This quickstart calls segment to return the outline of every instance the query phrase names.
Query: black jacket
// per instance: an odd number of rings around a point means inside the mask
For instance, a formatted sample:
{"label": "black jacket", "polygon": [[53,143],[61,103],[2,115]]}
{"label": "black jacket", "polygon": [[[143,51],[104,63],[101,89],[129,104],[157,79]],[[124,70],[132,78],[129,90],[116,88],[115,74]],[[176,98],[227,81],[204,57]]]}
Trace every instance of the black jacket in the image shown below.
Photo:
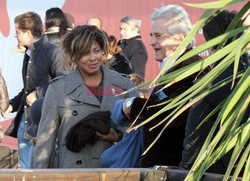
{"label": "black jacket", "polygon": [[67,135],[65,139],[65,146],[70,150],[74,152],[79,152],[86,144],[90,144],[93,145],[98,139],[96,135],[96,131],[102,134],[108,134],[109,131],[111,127],[110,125],[111,121],[110,115],[111,117],[110,111],[99,111],[97,112],[91,113],[84,118],[76,124],[72,126]]}
{"label": "black jacket", "polygon": [[[202,100],[191,107],[188,117],[186,125],[184,144],[184,149],[182,155],[182,159],[180,163],[180,167],[187,169],[191,169],[192,166],[197,156],[213,125],[215,120],[217,119],[217,115],[212,116],[209,120],[204,123],[200,128],[196,130],[197,127],[206,116],[213,110],[227,97],[228,97],[233,90],[231,90],[231,84],[229,83],[212,93],[207,96]],[[230,153],[228,153],[218,161],[209,168],[208,171],[209,172],[224,174],[228,166],[230,159]],[[213,81],[212,85],[213,85],[230,76],[233,75],[234,65],[235,64],[231,64],[224,72]],[[246,54],[242,56],[240,62],[238,71],[241,71],[245,69],[249,66],[248,60],[248,56]],[[243,119],[244,122],[249,116],[249,108]]]}
{"label": "black jacket", "polygon": [[[61,63],[62,55],[58,47],[58,46],[48,42],[47,36],[42,36],[38,41],[34,43],[34,49],[33,49],[30,57],[25,53],[23,62],[22,73],[23,83],[24,87],[17,96],[10,100],[10,104],[14,107],[12,112],[17,112],[17,113],[9,128],[7,129],[6,134],[13,137],[17,137],[17,132],[21,118],[24,112],[25,120],[25,128],[30,125],[29,114],[29,108],[26,103],[26,97],[30,92],[36,91],[37,97],[44,97],[48,86],[50,81],[58,75],[64,74],[61,68]],[[28,134],[27,135],[25,131],[24,136],[26,138],[30,138]]]}
{"label": "black jacket", "polygon": [[132,73],[136,73],[140,75],[140,76],[144,78],[145,76],[145,72],[146,64],[148,57],[147,51],[145,46],[141,40],[140,41],[141,36],[137,36],[127,40],[120,40],[118,44],[120,45],[123,51],[123,53],[130,61],[132,65]]}
{"label": "black jacket", "polygon": [[[142,167],[151,167],[155,165],[159,165],[178,166],[181,160],[181,156],[183,148],[183,142],[185,135],[185,127],[189,109],[187,109],[175,119],[163,133],[159,140],[155,144],[144,157]],[[168,96],[168,97],[160,101],[155,94],[151,94],[149,101],[146,106],[155,105],[158,103],[166,101],[168,99],[174,98],[182,93],[192,86],[197,77],[199,73],[195,73],[163,90],[164,94]],[[151,131],[149,129],[157,124],[169,115],[173,110],[173,108],[163,113],[155,118],[144,126],[145,130],[145,149],[149,146],[159,134],[165,124]],[[161,106],[146,108],[142,111],[142,119],[144,120],[151,116],[157,112],[166,105]],[[172,72],[183,67],[191,64],[202,59],[198,56],[194,56],[172,68],[169,72]],[[144,104],[141,100],[135,99],[132,105],[130,116],[135,117],[141,109]],[[162,86],[158,86],[152,91],[155,92],[161,89],[164,85]],[[204,75],[208,70],[205,70],[200,76]],[[185,55],[189,50],[189,49],[184,52]]]}
{"label": "black jacket", "polygon": [[122,54],[116,54],[115,56],[108,60],[108,67],[120,73],[125,74],[131,74],[132,72],[132,67],[131,63],[127,58],[127,57]]}

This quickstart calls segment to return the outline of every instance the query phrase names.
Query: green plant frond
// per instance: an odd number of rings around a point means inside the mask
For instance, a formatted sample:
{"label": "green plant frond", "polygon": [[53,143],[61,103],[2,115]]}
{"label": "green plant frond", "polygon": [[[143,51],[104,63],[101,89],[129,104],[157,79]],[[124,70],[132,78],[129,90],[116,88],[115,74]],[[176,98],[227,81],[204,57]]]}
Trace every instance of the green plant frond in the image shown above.
{"label": "green plant frond", "polygon": [[[220,131],[215,135],[214,139],[213,139],[208,147],[212,148],[217,145],[217,144],[219,141],[225,134],[224,134],[225,132],[230,133],[231,128],[232,130],[232,125],[234,124],[234,120],[238,117],[239,112],[245,104],[246,107],[244,108],[247,108],[247,106],[249,103],[249,94],[246,94],[245,97],[247,97],[247,101],[244,101],[244,99],[239,103],[238,107],[236,107],[234,111],[233,110],[229,116],[228,114],[227,121],[223,122],[225,123],[220,127]],[[223,113],[221,114],[220,114],[217,119],[219,118],[219,119],[223,117],[219,116],[224,114]],[[237,121],[238,122],[240,123],[241,120]],[[225,103],[226,105],[226,102]]]}
{"label": "green plant frond", "polygon": [[[233,72],[234,78],[232,83],[232,87],[234,86],[235,78],[236,80],[236,75],[238,70],[240,59],[241,53],[243,48],[246,44],[243,43],[245,39],[247,43],[248,42],[250,41],[250,31],[248,28],[247,32],[246,32],[241,36],[239,44],[237,47],[236,52],[234,64],[234,74]],[[250,3],[249,4],[250,6]]]}
{"label": "green plant frond", "polygon": [[[232,63],[234,59],[232,59],[234,55],[235,51],[233,49],[232,52],[223,59],[219,64],[203,77],[205,79],[207,79],[203,82],[202,83],[203,79],[202,79],[198,81],[199,83],[193,86],[186,91],[177,98],[176,97],[176,102],[180,100],[185,101],[184,98],[185,96],[189,95],[194,91],[196,91],[198,84],[200,84],[199,86],[201,86],[207,85],[213,81],[215,79],[212,77],[216,77],[218,76]],[[195,63],[185,67],[183,67],[188,69],[186,70],[194,69]],[[221,52],[219,51],[217,52],[206,59],[204,60],[208,60],[211,56],[214,56],[215,60],[217,58],[219,58],[213,55],[222,55],[220,54],[216,54]],[[185,78],[183,77],[179,78],[182,80]],[[161,89],[163,90],[166,86]],[[190,96],[187,98],[191,98]],[[227,45],[230,46],[231,44]],[[187,68],[188,66],[190,68]],[[243,51],[242,54],[244,53]],[[193,64],[194,66],[192,66]],[[180,77],[179,75],[178,77]],[[200,88],[199,90],[201,90]],[[174,99],[173,101],[175,101]]]}
{"label": "green plant frond", "polygon": [[[164,66],[160,72],[159,75],[160,76],[167,71],[165,70],[170,67],[171,69],[170,65],[174,62],[173,61],[177,59],[186,48],[193,39],[198,32],[204,24],[204,23],[212,12],[214,10],[210,9],[208,10],[206,10],[201,17],[195,24],[190,32],[186,35],[184,40],[183,41],[177,48],[174,53],[170,58],[169,60]],[[158,79],[158,76],[155,78]]]}
{"label": "green plant frond", "polygon": [[[230,65],[234,64],[234,69],[232,77],[232,87],[235,87],[231,93],[220,106],[217,106],[217,110],[211,111],[211,115],[219,110],[219,114],[199,153],[197,158],[185,180],[200,180],[205,171],[217,160],[221,158],[224,154],[234,147],[233,154],[225,176],[224,180],[228,179],[234,165],[237,159],[237,167],[231,180],[235,180],[244,166],[243,180],[250,180],[250,148],[249,139],[250,126],[249,120],[245,123],[241,124],[243,118],[249,106],[249,94],[250,92],[249,87],[250,83],[249,66],[235,86],[234,83],[238,69],[240,58],[245,52],[249,50],[247,46],[250,40],[249,27],[245,27],[245,31],[238,39],[235,32],[236,27],[242,26],[242,22],[241,18],[250,7],[250,1],[244,1],[246,2],[244,6],[236,16],[224,35],[224,39],[220,42],[218,39],[208,44],[198,47],[191,52],[187,53],[178,59],[172,66],[174,66],[188,58],[194,56],[197,52],[197,54],[204,48],[212,47],[212,44],[217,44],[218,48],[216,52],[220,52],[212,61],[219,61],[215,68],[215,72],[217,73],[216,77]],[[208,7],[212,9],[220,8],[216,12],[206,19],[205,24],[220,12],[231,5],[239,2],[243,2],[243,0],[223,0],[193,5],[189,4],[188,5],[207,9]],[[174,79],[166,81],[164,83],[171,85],[179,81],[192,74],[194,70],[187,70],[187,73],[179,74]],[[173,99],[174,105],[177,105],[183,103],[181,101],[188,97],[192,93],[190,89],[177,97]],[[233,39],[233,43],[237,42],[230,51],[228,51],[228,45],[224,46],[225,42],[230,38]],[[200,93],[196,92],[197,96],[193,99],[197,99],[207,90],[198,90],[204,92]],[[219,125],[221,121],[220,131],[215,134],[215,130]],[[198,68],[194,66],[188,68],[192,69],[197,68],[194,72],[199,72],[203,69],[198,70]],[[212,82],[215,78],[205,77]],[[225,53],[221,58],[217,58],[221,53]],[[247,148],[244,150],[242,145],[247,145]],[[193,103],[189,102],[182,109],[186,106]],[[214,75],[208,73],[207,76],[212,76]],[[233,32],[234,34],[229,34]]]}
{"label": "green plant frond", "polygon": [[163,67],[158,75],[153,81],[154,82],[161,76],[162,76],[173,62],[175,60],[179,57],[181,53],[185,50],[188,45],[192,40],[204,24],[204,23],[207,19],[213,10],[211,9],[207,10],[206,10],[201,17],[195,24],[190,32],[186,35],[184,40],[183,41],[177,48],[173,54],[170,58],[168,62]]}
{"label": "green plant frond", "polygon": [[[204,89],[204,87],[208,86],[205,84],[207,81],[203,83],[201,80],[200,82],[198,83],[202,85],[196,85],[196,87],[188,91],[189,97],[185,98],[186,99],[178,98],[180,99],[175,99],[167,100],[167,101],[157,105],[158,106],[160,105],[167,104],[166,106],[164,107],[155,114],[153,115],[149,118],[133,128],[130,128],[130,130],[136,129],[141,126],[149,122],[153,119],[155,118],[166,111],[167,111],[175,107],[180,105],[184,105],[186,101],[187,102],[193,95],[194,93],[195,95],[195,91],[199,92],[200,90],[198,89]],[[170,103],[168,104],[167,103]]]}
{"label": "green plant frond", "polygon": [[[168,105],[164,107],[155,114],[151,116],[147,119],[141,123],[133,127],[132,125],[128,130],[130,133],[130,131],[138,129],[139,127],[144,125],[148,123],[149,122],[163,113],[175,107],[173,106],[171,107]],[[167,120],[167,118],[169,118],[172,114],[171,112],[170,116],[168,116],[163,120]]]}
{"label": "green plant frond", "polygon": [[212,8],[210,9],[214,8],[212,9],[218,8],[222,8],[226,6],[232,5],[246,0],[219,0],[221,1],[216,1],[204,3],[197,4],[189,3],[183,3],[186,5],[192,7],[205,9]]}
{"label": "green plant frond", "polygon": [[219,111],[222,107],[225,101],[226,100],[222,101],[217,107],[216,105],[216,108],[209,113],[202,121],[197,127],[195,130],[197,130],[206,122],[215,114],[218,112],[219,112]]}
{"label": "green plant frond", "polygon": [[228,27],[226,31],[227,32],[231,30],[235,29],[241,20],[243,16],[250,8],[250,2],[248,1],[241,9],[236,15]]}
{"label": "green plant frond", "polygon": [[[232,111],[236,111],[237,114],[236,115],[235,121],[233,121],[233,123],[231,127],[231,130],[234,130],[235,129],[240,125],[248,106],[249,106],[250,98],[250,87],[241,97]],[[226,121],[228,121],[227,119]]]}
{"label": "green plant frond", "polygon": [[[218,89],[222,86],[223,86],[228,83],[231,82],[232,78],[232,77],[233,76],[229,77],[226,79],[222,81],[215,85],[217,86],[213,87],[212,91],[214,91]],[[136,125],[138,126],[133,128],[136,129],[140,126],[141,126],[147,123],[152,120],[152,119],[156,117],[162,113],[166,111],[167,110],[163,108],[163,109],[158,112],[157,115],[154,115],[147,120],[142,123],[140,125]],[[163,123],[168,119],[169,119],[170,116],[173,116],[171,115],[164,120],[160,122],[157,126],[158,126]],[[189,106],[189,105],[185,107],[179,111],[179,114],[184,111],[184,109],[188,108]],[[175,117],[171,117],[173,118],[168,122],[170,123],[174,120],[176,116],[177,116],[179,115],[175,115]],[[155,142],[152,143],[152,146],[157,140],[156,138]],[[238,75],[241,76],[242,76],[242,74]],[[200,95],[202,96],[201,98],[205,96]],[[149,149],[152,147],[147,148]],[[170,102],[173,103],[173,101]],[[191,102],[190,105],[192,104]],[[171,108],[167,109],[168,110]],[[220,87],[219,85],[220,83]],[[206,94],[205,92],[204,94]],[[226,80],[228,81],[225,81]]]}
{"label": "green plant frond", "polygon": [[[249,133],[245,131],[250,131],[249,130],[249,127],[248,130],[245,129],[242,133],[242,130],[233,137],[232,138],[228,143],[223,142],[221,143],[219,148],[214,151],[210,158],[207,162],[207,166],[208,168],[217,161],[221,158],[226,154],[235,146],[233,154],[231,157],[230,162],[228,165],[227,171],[224,177],[224,180],[228,180],[228,178],[227,178],[231,172],[237,160],[244,148],[247,144],[246,144],[250,137],[245,135]],[[241,138],[241,134],[245,134],[244,138]],[[237,145],[237,140],[242,140],[239,142],[239,145]],[[245,128],[241,128],[243,129]],[[221,148],[222,147],[224,148]]]}
{"label": "green plant frond", "polygon": [[[183,105],[184,105],[186,101],[181,101],[181,105],[183,106],[179,107],[181,108],[178,113],[174,117],[173,115],[173,119],[183,112],[191,106],[209,94],[217,90],[222,87],[231,82],[232,78],[232,76],[221,81],[213,86],[212,88],[205,91],[198,96],[193,99],[188,103],[184,106]],[[136,129],[140,126],[141,126],[151,121],[151,120],[156,117],[148,118],[150,119],[145,120],[145,123],[144,122],[136,126],[135,129]],[[160,104],[155,105],[149,107],[154,107],[162,105],[169,103],[173,103],[172,99],[170,100],[168,100]],[[159,115],[172,108],[174,107],[166,107],[168,108],[167,110],[165,106],[162,110],[160,110],[158,115]],[[160,125],[167,120],[164,119],[163,121],[159,122],[160,123],[156,125],[156,127]],[[199,84],[196,89],[195,87],[195,89],[196,91],[198,87],[199,88],[203,89]],[[171,116],[174,114],[170,114],[167,118],[167,119]],[[239,74],[238,77],[242,76],[242,74]],[[193,97],[191,93],[190,97]],[[205,85],[202,83],[201,81],[202,85]],[[174,105],[172,106],[177,106],[175,105]]]}
{"label": "green plant frond", "polygon": [[[246,166],[245,165],[245,170],[243,174],[242,180],[250,180],[250,154],[248,150],[248,156]],[[250,145],[249,143],[248,147]]]}
{"label": "green plant frond", "polygon": [[[247,134],[244,139],[242,135],[243,134],[243,130],[236,139],[236,145],[232,154],[230,161],[228,165],[228,167],[223,179],[224,181],[228,180],[229,177],[231,172],[232,172],[233,167],[235,164],[242,151],[243,150],[245,145],[249,139],[250,138],[249,134],[250,128],[249,128],[246,133]],[[231,145],[230,142],[229,145]]]}
{"label": "green plant frond", "polygon": [[[204,91],[203,93],[199,95],[195,98],[193,99],[197,99],[199,100],[210,94],[215,91],[226,85],[231,82],[232,78],[232,77],[233,76],[229,77],[221,81],[214,85],[208,90]],[[207,121],[216,113],[220,110],[225,101],[226,100],[222,101],[211,113],[207,115],[197,127],[196,130],[198,129]],[[238,77],[241,77],[242,75],[243,74],[239,74]],[[193,105],[192,101],[193,101],[192,99],[190,103],[191,104]],[[196,102],[195,100],[194,102]]]}
{"label": "green plant frond", "polygon": [[[219,89],[232,81],[232,78],[230,77],[226,79],[225,79],[222,81],[220,81],[220,84],[215,84],[217,85],[212,87],[212,88],[205,91],[194,98],[187,103],[186,105],[182,106],[180,110],[175,114],[173,115],[175,116],[171,117],[170,121],[172,121],[182,113],[193,105],[199,101],[203,98],[215,91]],[[196,128],[198,128],[205,122],[203,122]],[[209,118],[211,117],[213,115],[209,115]],[[208,118],[206,119],[205,120],[209,119]],[[215,110],[217,110],[216,108]]]}
{"label": "green plant frond", "polygon": [[[241,19],[242,17],[247,11],[250,7],[250,3],[249,2],[247,3],[241,8],[240,13],[239,11],[231,22],[226,31],[224,32],[226,33],[234,29],[238,26],[238,27],[241,26],[242,26],[242,21]],[[227,41],[223,41],[218,45],[217,49],[220,49],[226,42]],[[233,41],[238,37],[235,35],[232,40]]]}
{"label": "green plant frond", "polygon": [[243,149],[243,153],[238,163],[233,175],[232,176],[231,180],[234,181],[236,181],[238,176],[244,165],[245,165],[245,172],[246,171],[250,172],[248,171],[250,171],[249,169],[250,165],[248,165],[248,168],[245,164],[247,159],[249,159],[250,149],[250,145],[249,143],[244,151]]}
{"label": "green plant frond", "polygon": [[234,106],[240,98],[243,93],[249,88],[250,82],[250,67],[248,67],[242,78],[241,78],[239,82],[235,88],[230,95],[229,98],[222,109],[223,111],[223,115],[221,120],[221,124],[223,124],[226,117],[230,112],[233,108]]}
{"label": "green plant frond", "polygon": [[[211,162],[210,160],[211,156],[216,148],[216,147],[221,139],[225,133],[229,128],[230,126],[230,122],[226,122],[215,135],[211,142],[209,143],[207,148],[206,150],[206,154],[203,154],[203,159],[200,164],[202,164],[199,167],[201,173],[204,174],[206,170],[210,167]],[[236,116],[232,113],[229,119],[231,119]],[[199,174],[197,179],[198,181],[201,177],[201,174],[200,176]]]}
{"label": "green plant frond", "polygon": [[150,108],[162,106],[171,102],[173,99],[169,99],[165,101],[154,105],[149,106],[146,108]]}
{"label": "green plant frond", "polygon": [[[238,114],[240,110],[244,107],[246,112],[246,110],[249,103],[250,96],[249,95],[249,91],[248,90],[244,97],[248,97],[247,100],[249,101],[241,101],[238,107],[232,112],[231,113],[227,119],[227,121],[222,126],[209,145],[207,149],[208,151],[209,149],[207,156],[204,161],[206,164],[206,168],[204,165],[204,171],[210,166],[209,163],[212,164],[220,155],[224,153],[222,151],[220,154],[215,152],[213,156],[210,157],[214,159],[213,162],[208,160],[211,158],[209,158],[216,145],[218,144],[219,140],[221,140],[222,137],[226,137],[224,135],[224,133],[228,133],[231,134],[230,130],[232,130],[232,123],[233,125],[235,121],[234,121],[237,116],[238,118]],[[247,128],[245,129],[249,130],[249,122],[247,122],[246,126]],[[235,120],[239,123],[242,121],[240,120]],[[227,140],[231,141],[230,140],[229,137]],[[245,125],[244,123],[242,127]],[[240,116],[243,117],[243,116],[244,115]],[[221,117],[219,116],[218,116],[219,118]],[[232,137],[231,139],[233,140]]]}
{"label": "green plant frond", "polygon": [[[234,46],[230,46],[231,44],[227,45],[225,48],[218,51],[212,55],[201,61],[196,62],[190,65],[183,67],[189,67],[189,71],[185,72],[185,74],[180,75],[173,80],[174,82],[178,82],[193,74],[202,70],[212,64],[216,62],[221,59],[227,55],[227,57],[225,58],[229,59],[235,56],[235,51]],[[233,43],[239,42],[237,41],[236,41],[232,43],[235,45],[237,45]]]}
{"label": "green plant frond", "polygon": [[203,90],[219,75],[228,67],[233,60],[234,59],[229,60],[226,58],[221,62],[220,62],[219,66],[218,66],[213,69],[207,74],[192,86],[184,92],[178,96],[174,99],[173,100],[170,104],[172,105],[176,105],[181,104],[188,101],[188,100],[192,98],[196,95],[202,90]]}
{"label": "green plant frond", "polygon": [[[250,137],[249,133],[250,129],[249,121],[247,121],[239,126],[239,127],[231,129],[230,123],[226,129],[230,130],[225,132],[226,134],[222,136],[227,138],[223,140],[212,154],[210,158],[209,157],[208,165],[209,167],[218,160],[229,151],[236,145],[237,141],[240,141],[240,143],[242,147],[246,144]],[[236,120],[235,118],[231,118],[231,121],[235,121]],[[237,113],[235,110],[235,115],[237,115]],[[246,108],[245,106],[245,110],[246,112]],[[222,140],[221,137],[220,140]]]}
{"label": "green plant frond", "polygon": [[[186,178],[193,178],[195,173],[195,175],[198,174],[198,175],[201,174],[201,175],[205,172],[204,165],[201,164],[206,160],[203,160],[207,157],[209,150],[209,148],[208,150],[211,141],[218,125],[219,125],[220,119],[220,117],[218,116],[213,125],[200,151],[191,169]],[[199,168],[202,167],[200,172],[199,170],[198,172],[198,168]],[[218,107],[221,105],[217,106]]]}
{"label": "green plant frond", "polygon": [[180,63],[206,50],[220,43],[220,42],[239,34],[240,33],[247,29],[247,27],[241,27],[236,29],[223,34],[210,40],[188,52],[179,58],[173,65],[174,66],[178,63]]}
{"label": "green plant frond", "polygon": [[[166,84],[172,81],[173,82],[169,84],[171,84],[175,83],[191,75],[196,72],[202,71],[203,70],[207,67],[213,64],[217,61],[222,58],[228,53],[232,52],[235,48],[234,46],[237,46],[238,42],[233,43],[235,44],[231,44],[226,47],[227,48],[220,51],[219,49],[219,51],[203,60],[201,60],[190,65],[186,66],[182,68],[166,74],[154,80],[154,86],[152,81],[145,83],[142,84],[120,94],[125,94],[132,91],[137,90],[141,87],[145,86],[152,87],[153,87],[157,85],[161,85]],[[215,44],[217,44],[218,40],[217,38],[211,40],[204,44],[204,45],[208,43],[209,46],[203,46],[203,45],[194,49],[190,51],[179,59],[176,61],[180,63],[189,58],[193,56]],[[224,36],[232,37],[232,36],[241,32],[245,30],[247,28],[239,28],[233,31],[218,37],[220,41],[221,40],[226,37]],[[176,77],[180,77],[179,80],[176,80]],[[189,70],[193,70],[194,71],[189,71]]]}
{"label": "green plant frond", "polygon": [[[172,82],[176,83],[192,75],[197,72],[199,72],[204,69],[204,68],[209,66],[226,56],[222,62],[224,63],[225,62],[233,57],[234,57],[235,51],[235,46],[237,45],[238,41],[239,40],[236,40],[217,52],[203,60],[201,60],[197,62],[195,62],[180,69],[181,70],[186,70],[186,72],[182,74],[177,76]],[[168,85],[163,88],[168,87]],[[208,75],[210,73],[209,71]],[[172,84],[171,81],[170,84]]]}
{"label": "green plant frond", "polygon": [[[135,129],[149,122],[154,118],[167,111],[177,106],[185,104],[190,98],[194,97],[195,93],[196,95],[198,91],[199,93],[201,88],[202,89],[203,89],[208,85],[205,83],[209,82],[206,78],[206,77],[201,78],[204,79],[204,82],[200,80],[198,83],[198,85],[194,85],[194,88],[189,91],[187,93],[189,96],[185,98],[181,98],[177,99],[181,101],[177,102],[172,100],[172,99],[162,103],[155,106],[157,106],[169,103],[168,105],[163,108],[158,112],[156,116],[154,115],[140,124],[133,128]],[[212,87],[212,88],[205,91],[198,96],[181,109],[179,111],[173,118],[177,117],[180,114],[191,106],[196,102],[203,98],[209,94],[215,91],[224,86],[232,81],[232,76],[231,76],[219,82]],[[212,73],[213,76],[210,76],[208,75],[209,78],[214,78],[212,77],[217,75],[215,74],[217,73]],[[161,121],[159,124],[159,125],[163,123],[165,121]],[[241,77],[242,75],[243,74],[239,74],[238,77]]]}
{"label": "green plant frond", "polygon": [[[221,128],[220,130],[215,136],[211,142],[211,139],[220,120],[220,116],[218,116],[204,144],[196,160],[191,169],[191,171],[188,175],[187,178],[188,178],[192,177],[190,175],[194,174],[200,176],[209,168],[214,161],[208,160],[211,158],[218,158],[218,153],[211,156],[215,147],[227,131],[231,129],[231,125],[233,121],[237,117],[238,113],[238,110],[236,110],[230,115],[231,116],[227,119],[232,121],[230,121],[225,122],[225,123]],[[247,128],[245,129],[247,134],[249,133],[249,122],[248,122],[240,126],[243,128],[244,126]],[[198,178],[194,177],[197,179],[200,179],[200,177]],[[240,107],[240,105],[238,109],[242,108]],[[235,141],[236,142],[235,140],[231,140],[231,141]],[[241,103],[244,104],[244,103],[245,102]],[[196,170],[199,169],[199,171]]]}
{"label": "green plant frond", "polygon": [[116,95],[117,96],[121,96],[133,91],[138,91],[136,90],[146,87],[148,88],[146,89],[150,89],[150,86],[152,81],[148,81],[150,82],[143,83],[130,89],[125,91],[121,93]]}
{"label": "green plant frond", "polygon": [[[143,153],[142,155],[145,155],[153,146],[158,140],[160,138],[164,131],[173,121],[169,120],[165,125],[157,136],[154,140],[147,148]],[[151,131],[155,128],[162,124],[170,118],[168,117],[171,117],[182,105],[179,106],[179,107],[174,110],[174,111],[169,114],[171,115],[169,115],[165,118],[159,123],[155,126],[150,128],[149,131]]]}
{"label": "green plant frond", "polygon": [[[202,94],[205,94],[204,96],[208,95],[213,92],[226,85],[232,81],[232,76],[231,76],[229,77],[228,77],[220,81],[212,86],[211,87],[210,89],[203,92]],[[200,128],[203,124],[217,112],[221,109],[222,104],[224,104],[225,100],[214,109],[203,121],[197,126],[196,130]],[[237,78],[238,78],[242,77],[243,73],[239,73],[237,76]],[[202,96],[204,95],[200,95]],[[207,92],[209,93],[206,93]]]}
{"label": "green plant frond", "polygon": [[[177,110],[180,110],[181,107],[183,107],[183,105],[179,105],[176,109],[172,111],[169,115],[157,124],[149,129],[150,131],[154,129],[162,124],[170,118],[170,116],[171,118],[169,121],[169,124],[173,122],[174,120],[175,119],[171,119],[174,117],[173,114],[174,115],[178,114],[179,111]],[[173,116],[172,118],[171,115],[172,116]]]}

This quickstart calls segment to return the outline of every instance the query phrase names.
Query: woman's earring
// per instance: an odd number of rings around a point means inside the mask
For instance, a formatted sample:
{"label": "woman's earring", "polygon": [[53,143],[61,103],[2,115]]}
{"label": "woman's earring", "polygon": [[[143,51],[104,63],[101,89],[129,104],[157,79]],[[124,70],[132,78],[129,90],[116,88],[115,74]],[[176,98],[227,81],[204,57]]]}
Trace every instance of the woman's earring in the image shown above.
{"label": "woman's earring", "polygon": [[75,70],[77,65],[76,61],[73,61],[72,65],[71,63],[71,70]]}

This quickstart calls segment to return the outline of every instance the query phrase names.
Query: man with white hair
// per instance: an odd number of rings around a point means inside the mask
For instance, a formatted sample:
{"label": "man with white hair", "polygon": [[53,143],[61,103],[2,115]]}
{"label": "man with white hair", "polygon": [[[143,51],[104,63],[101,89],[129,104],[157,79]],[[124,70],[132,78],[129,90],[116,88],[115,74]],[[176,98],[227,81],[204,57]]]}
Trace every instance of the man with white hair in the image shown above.
{"label": "man with white hair", "polygon": [[[150,44],[154,50],[156,62],[157,60],[161,67],[167,62],[177,48],[182,42],[187,34],[191,29],[192,26],[187,13],[181,6],[175,5],[170,5],[157,9],[151,16],[151,28],[150,33],[151,37]],[[181,158],[183,147],[183,142],[185,135],[185,128],[187,117],[189,110],[186,110],[175,119],[163,133],[160,138],[144,157],[141,166],[144,167],[151,167],[155,165],[161,165],[178,166]],[[159,92],[159,91],[164,85],[158,86],[154,89],[144,109],[143,107],[147,99],[138,97],[130,99],[124,101],[123,110],[126,116],[132,120],[134,120],[143,109],[139,119],[145,120],[163,108],[164,108],[165,104],[160,106],[151,106],[174,98],[179,95],[192,86],[194,81],[205,72],[201,74],[196,73],[166,88]],[[150,131],[148,129],[156,125],[172,113],[174,109],[171,109],[162,113],[144,126],[145,136],[145,143],[144,147],[147,148],[159,134],[165,124],[164,124]],[[172,72],[185,66],[201,60],[200,56],[196,55],[181,63],[175,66],[170,65],[167,71]],[[193,40],[182,52],[179,56],[180,57],[192,49],[194,42]]]}
{"label": "man with white hair", "polygon": [[135,18],[131,16],[126,16],[120,20],[120,33],[121,39],[118,44],[120,45],[123,51],[123,53],[130,61],[132,65],[132,73],[136,73],[140,75],[140,76],[144,78],[145,76],[145,70],[146,64],[148,57],[147,51],[145,47],[145,46],[141,40],[140,32],[141,26],[141,21],[140,21]]}
{"label": "man with white hair", "polygon": [[[150,44],[153,48],[155,52],[155,59],[160,62],[158,63],[161,69],[164,65],[184,39],[187,33],[191,30],[192,26],[190,21],[189,16],[186,11],[182,7],[175,5],[170,5],[168,6],[162,7],[160,8],[151,15],[151,33],[150,31],[151,39]],[[192,48],[194,44],[194,40],[188,45],[187,49],[191,49]]]}

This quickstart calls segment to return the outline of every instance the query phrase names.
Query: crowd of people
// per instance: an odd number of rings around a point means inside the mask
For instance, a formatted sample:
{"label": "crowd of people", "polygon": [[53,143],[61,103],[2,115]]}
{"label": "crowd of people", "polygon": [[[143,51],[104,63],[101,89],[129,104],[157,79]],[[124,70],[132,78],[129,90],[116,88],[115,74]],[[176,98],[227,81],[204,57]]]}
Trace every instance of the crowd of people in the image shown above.
{"label": "crowd of people", "polygon": [[[145,150],[160,133],[162,125],[150,132],[149,128],[156,125],[174,110],[169,110],[156,117],[152,121],[138,129],[128,132],[126,130],[140,114],[137,124],[145,120],[165,106],[152,107],[152,105],[158,104],[176,97],[192,86],[196,80],[207,74],[211,68],[207,68],[201,72],[196,73],[162,90],[164,85],[156,86],[149,95],[136,91],[120,94],[144,82],[146,64],[148,57],[147,51],[140,35],[141,21],[129,15],[120,19],[120,41],[102,29],[102,20],[97,17],[90,17],[85,25],[75,26],[72,15],[63,12],[60,8],[51,8],[45,12],[45,29],[43,33],[43,24],[39,15],[34,12],[28,12],[18,15],[14,20],[18,47],[24,50],[22,73],[24,87],[17,96],[9,100],[4,80],[0,74],[0,107],[3,118],[10,112],[18,112],[5,134],[17,138],[18,142],[19,168],[123,168],[152,167],[156,165],[176,166],[185,169],[190,169],[209,131],[208,126],[212,126],[213,118],[199,131],[192,134],[197,126],[207,114],[223,100],[221,96],[222,88],[178,116],[168,127],[157,142],[146,154],[141,156]],[[168,5],[155,10],[150,17],[151,25],[149,32],[151,37],[150,44],[154,52],[155,60],[159,62],[160,68],[164,66],[192,28],[192,24],[188,14],[183,7],[176,5]],[[224,33],[234,17],[236,13],[225,10],[202,28],[207,41]],[[203,60],[198,54],[175,66],[170,66],[167,72],[172,72],[183,67]],[[223,160],[210,171],[221,173],[225,172],[228,162]],[[181,53],[175,61],[193,49],[195,45],[193,40]],[[242,56],[239,71],[248,68],[249,61]],[[233,71],[233,67],[229,68],[213,84],[221,80]],[[223,93],[225,98],[232,90],[226,86],[227,94]],[[0,140],[3,133],[0,128]]]}

